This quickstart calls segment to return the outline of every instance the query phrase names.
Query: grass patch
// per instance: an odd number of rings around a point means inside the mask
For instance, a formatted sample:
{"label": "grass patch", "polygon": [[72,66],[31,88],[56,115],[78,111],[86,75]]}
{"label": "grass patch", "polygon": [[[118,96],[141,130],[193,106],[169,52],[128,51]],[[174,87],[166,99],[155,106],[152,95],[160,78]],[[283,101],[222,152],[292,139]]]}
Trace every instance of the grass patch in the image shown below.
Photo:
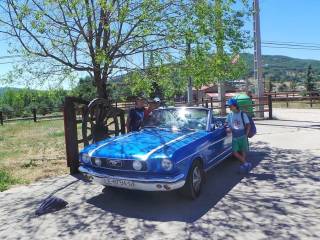
{"label": "grass patch", "polygon": [[312,108],[311,108],[310,103],[310,101],[289,101],[288,103],[288,107],[287,107],[287,103],[284,101],[282,102],[273,102],[273,107],[275,108],[288,108],[303,109],[311,109],[313,108],[318,109],[320,108],[320,102],[318,101],[314,102]]}
{"label": "grass patch", "polygon": [[[0,168],[7,173],[9,173],[12,179],[19,179],[20,183],[27,183],[48,177],[60,175],[69,173],[68,172],[65,155],[64,133],[63,120],[55,120],[45,121],[45,120],[34,123],[33,121],[26,121],[5,123],[3,126],[0,126],[0,135],[2,140],[0,142]],[[11,184],[7,184],[6,188],[10,186]]]}
{"label": "grass patch", "polygon": [[7,172],[3,170],[0,170],[0,191],[4,191],[8,189],[10,185],[12,185],[20,183],[20,181],[14,178]]}
{"label": "grass patch", "polygon": [[55,137],[53,138],[60,137],[64,137],[64,132],[62,131],[55,131],[57,132],[52,132],[48,133],[49,138],[50,137]]}

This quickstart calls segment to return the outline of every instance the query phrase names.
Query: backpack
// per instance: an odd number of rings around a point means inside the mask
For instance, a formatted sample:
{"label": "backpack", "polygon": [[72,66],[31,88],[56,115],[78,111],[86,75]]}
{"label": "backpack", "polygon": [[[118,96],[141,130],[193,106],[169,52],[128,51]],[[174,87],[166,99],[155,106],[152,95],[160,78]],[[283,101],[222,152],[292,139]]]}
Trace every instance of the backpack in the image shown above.
{"label": "backpack", "polygon": [[[250,118],[247,114],[248,120],[249,118],[250,130],[248,136],[248,138],[251,138],[257,133],[256,126],[251,116]],[[244,127],[245,125],[245,124],[243,116],[243,112],[241,110],[241,116]]]}

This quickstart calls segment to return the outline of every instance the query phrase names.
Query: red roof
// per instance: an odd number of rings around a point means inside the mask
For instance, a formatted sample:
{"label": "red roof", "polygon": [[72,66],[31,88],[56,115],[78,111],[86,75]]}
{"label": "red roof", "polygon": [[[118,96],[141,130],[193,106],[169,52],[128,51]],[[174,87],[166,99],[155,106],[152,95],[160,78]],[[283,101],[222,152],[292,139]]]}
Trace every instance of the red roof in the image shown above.
{"label": "red roof", "polygon": [[[206,93],[207,96],[210,97],[214,98],[218,98],[218,93]],[[230,98],[235,96],[240,93],[226,93],[225,95],[226,97],[230,97]]]}
{"label": "red roof", "polygon": [[[203,86],[199,89],[198,90],[200,91],[204,91],[214,86],[213,84],[211,85]],[[195,91],[197,90],[195,87],[191,88]]]}

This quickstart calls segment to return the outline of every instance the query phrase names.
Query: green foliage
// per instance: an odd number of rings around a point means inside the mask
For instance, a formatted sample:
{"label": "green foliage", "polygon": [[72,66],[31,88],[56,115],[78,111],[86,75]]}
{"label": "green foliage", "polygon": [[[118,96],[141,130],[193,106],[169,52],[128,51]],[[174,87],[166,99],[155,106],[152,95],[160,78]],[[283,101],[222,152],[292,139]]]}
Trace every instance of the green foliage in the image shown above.
{"label": "green foliage", "polygon": [[[87,76],[88,77],[81,78],[75,88],[72,89],[70,95],[79,97],[88,101],[90,101],[95,98],[97,97],[96,89],[94,85],[94,82],[91,77]],[[127,97],[130,97],[131,93],[129,87],[125,85],[121,81],[120,85],[117,83],[110,80],[108,85],[107,83],[107,89],[110,94],[110,99],[114,100],[115,101],[123,101],[127,100]]]}
{"label": "green foliage", "polygon": [[10,105],[6,104],[3,104],[3,102],[0,106],[0,110],[4,113],[3,114],[9,118],[12,118],[10,117],[14,116],[15,112],[14,114],[14,110]]}
{"label": "green foliage", "polygon": [[12,185],[21,182],[11,176],[8,172],[5,171],[0,169],[0,192],[3,191],[7,190],[11,184]]}
{"label": "green foliage", "polygon": [[67,91],[62,89],[52,90],[43,90],[21,89],[7,89],[0,97],[0,108],[3,112],[5,116],[9,117],[14,117],[31,116],[33,108],[37,109],[39,113],[44,115],[57,110],[53,108],[61,107],[63,103],[64,98],[67,94]]}
{"label": "green foliage", "polygon": [[297,87],[297,82],[295,80],[291,80],[290,82],[290,86],[289,87],[291,91],[295,91]]}
{"label": "green foliage", "polygon": [[160,52],[171,47],[167,40],[172,36],[170,32],[172,28],[167,23],[176,17],[176,1],[166,0],[162,1],[156,0],[129,0],[119,1],[93,0],[89,1],[81,0],[61,0],[57,1],[49,0],[26,1],[14,0],[2,0],[0,4],[1,13],[0,20],[3,24],[2,33],[6,33],[15,41],[11,48],[12,53],[24,55],[26,62],[18,67],[8,75],[8,81],[14,81],[18,78],[22,81],[30,80],[30,83],[48,83],[65,81],[67,75],[70,79],[75,72],[90,73],[94,80],[98,95],[102,97],[108,97],[105,86],[112,77],[115,72],[125,69],[129,71],[137,67],[136,61],[131,59],[138,59],[143,49],[147,52]]}
{"label": "green foliage", "polygon": [[72,89],[71,94],[72,96],[76,96],[86,100],[89,101],[95,98],[96,96],[96,89],[93,84],[93,82],[91,78],[87,76],[88,77],[80,78],[78,83],[75,88]]}
{"label": "green foliage", "polygon": [[126,85],[122,83],[118,84],[119,83],[113,83],[111,80],[107,86],[107,89],[110,94],[110,99],[114,101],[127,101],[131,96],[132,98],[131,90],[130,92],[129,86]]}
{"label": "green foliage", "polygon": [[306,76],[305,83],[304,81],[306,91],[309,92],[314,91],[315,89],[315,84],[313,74],[312,66],[310,65],[309,64]]}
{"label": "green foliage", "polygon": [[[179,0],[176,5],[181,14],[177,16],[174,20],[166,22],[171,30],[168,36],[168,41],[181,48],[179,60],[169,55],[167,58],[153,56],[153,65],[149,64],[148,68],[142,73],[135,72],[127,81],[131,85],[133,94],[142,93],[148,96],[154,94],[156,85],[160,90],[165,98],[170,98],[184,93],[186,88],[189,77],[192,77],[193,87],[200,88],[204,85],[237,78],[245,73],[245,62],[241,59],[232,63],[232,61],[247,44],[247,36],[243,29],[244,24],[243,22],[245,13],[234,10],[234,1],[185,1]],[[215,4],[219,2],[220,5]]]}
{"label": "green foliage", "polygon": [[152,59],[152,64],[149,63],[147,69],[142,72],[136,71],[128,76],[126,82],[129,84],[133,94],[143,94],[147,96],[152,96],[159,88],[164,98],[170,99],[176,95],[181,95],[185,92],[188,80],[191,76],[193,84],[196,88],[201,88],[201,86],[222,81],[235,79],[241,76],[245,73],[245,62],[242,60],[232,62],[240,51],[246,47],[248,42],[247,33],[243,31],[245,11],[241,12],[235,9],[235,1],[191,1],[178,0],[175,5],[177,12],[174,18],[164,22],[170,31],[166,38],[173,46],[177,46],[178,52],[170,53],[166,56],[153,54]]}
{"label": "green foliage", "polygon": [[131,95],[140,96],[146,96],[146,97],[150,95],[152,91],[152,83],[148,77],[141,71],[134,71],[126,76],[124,82],[130,86]]}
{"label": "green foliage", "polygon": [[288,91],[288,87],[285,83],[281,83],[283,84],[279,85],[277,90],[280,92]]}

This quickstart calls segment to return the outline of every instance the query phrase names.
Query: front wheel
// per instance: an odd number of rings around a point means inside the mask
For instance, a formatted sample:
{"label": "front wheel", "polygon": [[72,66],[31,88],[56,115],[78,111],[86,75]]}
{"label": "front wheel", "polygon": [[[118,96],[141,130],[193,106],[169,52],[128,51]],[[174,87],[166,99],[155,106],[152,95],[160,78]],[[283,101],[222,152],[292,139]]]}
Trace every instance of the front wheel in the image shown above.
{"label": "front wheel", "polygon": [[204,181],[204,173],[203,168],[200,162],[201,161],[194,161],[192,165],[187,177],[186,182],[183,188],[182,189],[183,194],[192,199],[195,199],[200,195]]}

